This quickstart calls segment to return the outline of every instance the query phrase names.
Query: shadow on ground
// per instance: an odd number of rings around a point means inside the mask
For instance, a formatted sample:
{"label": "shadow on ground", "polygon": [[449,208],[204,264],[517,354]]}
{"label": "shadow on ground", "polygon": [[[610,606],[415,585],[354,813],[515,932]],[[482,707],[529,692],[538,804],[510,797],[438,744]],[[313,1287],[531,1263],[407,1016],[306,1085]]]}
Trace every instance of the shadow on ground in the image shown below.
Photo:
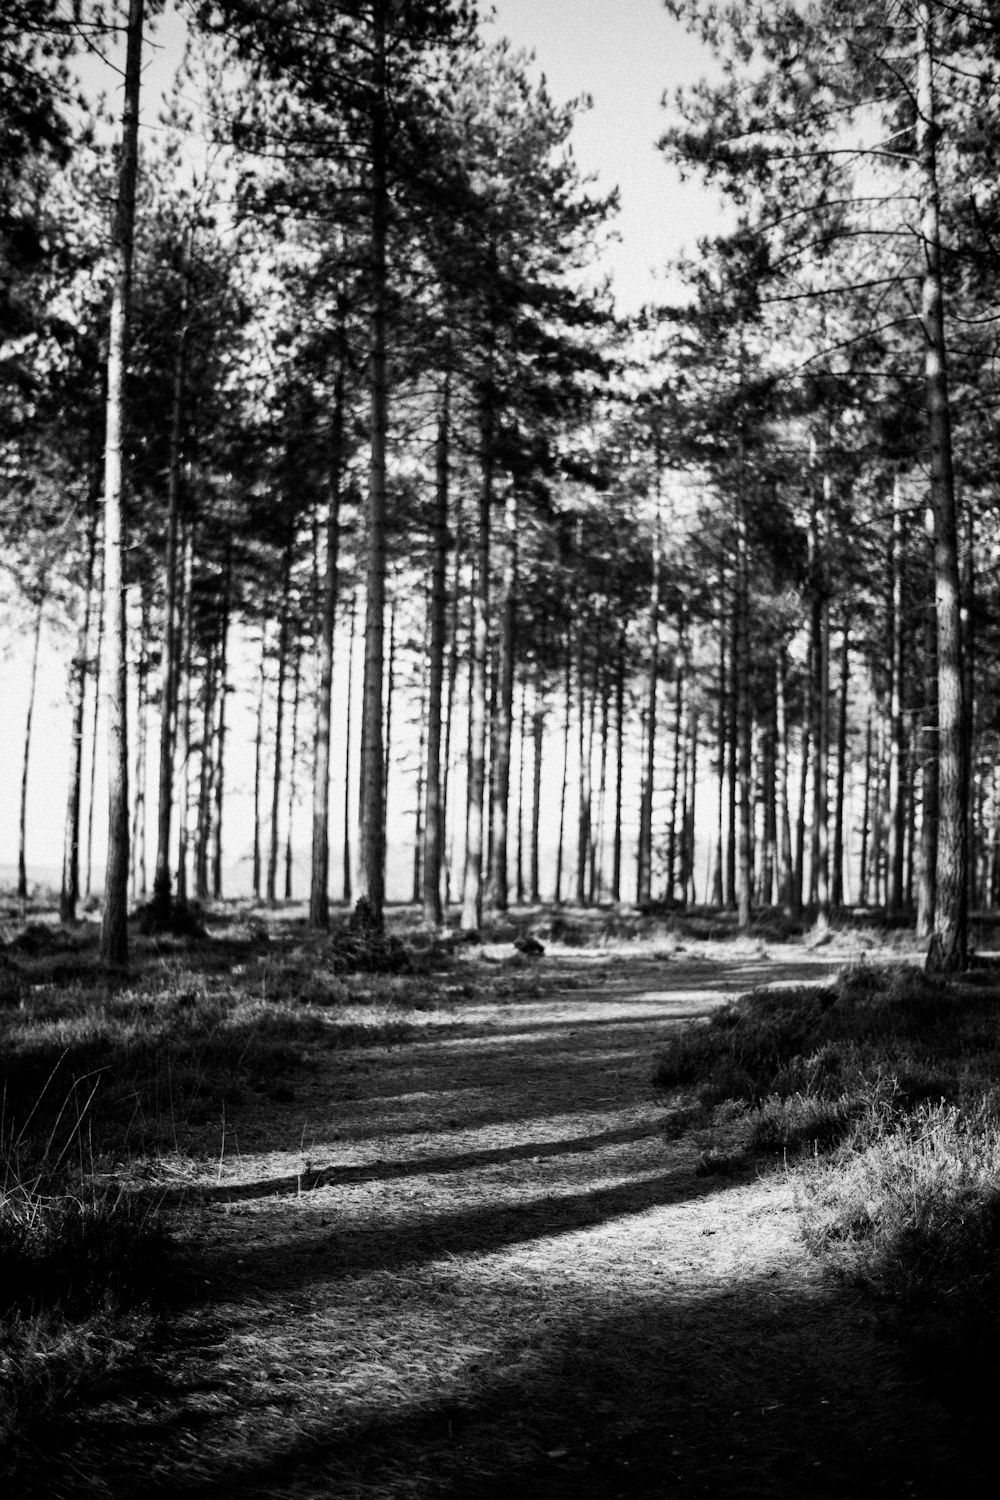
{"label": "shadow on ground", "polygon": [[[258,1419],[272,1434],[274,1402],[291,1399],[286,1437],[262,1451],[249,1447],[224,1464],[194,1450],[166,1473],[161,1451],[180,1431],[177,1423],[92,1423],[87,1437],[115,1457],[99,1492],[122,1497],[137,1493],[138,1471],[154,1446],[159,1457],[140,1485],[143,1493],[226,1500],[230,1497],[418,1496],[446,1500],[524,1496],[534,1500],[613,1500],[617,1497],[768,1497],[772,1500],[856,1500],[877,1496],[930,1500],[991,1494],[986,1455],[970,1422],[901,1377],[891,1351],[850,1298],[809,1287],[789,1291],[771,1278],[633,1302],[620,1314],[601,1312],[550,1330],[549,1342],[526,1353],[515,1331],[490,1368],[471,1366],[465,1385],[410,1402],[402,1392],[390,1409],[374,1409],[362,1420],[342,1421],[332,1392],[327,1418],[314,1410],[306,1423],[290,1420],[294,1397],[265,1382],[239,1392],[249,1431]],[[46,1492],[52,1496],[86,1493],[73,1478],[49,1475]],[[200,1423],[187,1421],[188,1436],[197,1438]]]}

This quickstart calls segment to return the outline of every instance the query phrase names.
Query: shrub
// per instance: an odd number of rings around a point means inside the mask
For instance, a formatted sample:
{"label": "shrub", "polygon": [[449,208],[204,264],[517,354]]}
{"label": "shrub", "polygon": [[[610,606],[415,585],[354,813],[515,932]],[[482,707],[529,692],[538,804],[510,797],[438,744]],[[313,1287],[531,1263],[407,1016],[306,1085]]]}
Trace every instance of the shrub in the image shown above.
{"label": "shrub", "polygon": [[797,1181],[807,1243],[860,1283],[903,1321],[907,1333],[953,1373],[978,1361],[1000,1371],[1000,1015],[995,987],[976,982],[933,980],[906,965],[848,967],[831,989],[753,993],[677,1033],[658,1061],[655,1079],[663,1087],[690,1087],[713,1112],[715,1137],[702,1157],[701,1171],[731,1169],[734,1140],[746,1156],[771,1154],[800,1159]]}

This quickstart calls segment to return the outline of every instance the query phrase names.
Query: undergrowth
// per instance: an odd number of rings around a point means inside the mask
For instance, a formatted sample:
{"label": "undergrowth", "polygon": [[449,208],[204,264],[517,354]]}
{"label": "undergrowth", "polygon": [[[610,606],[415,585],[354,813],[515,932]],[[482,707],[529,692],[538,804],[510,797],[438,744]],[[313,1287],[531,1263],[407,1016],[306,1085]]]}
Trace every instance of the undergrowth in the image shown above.
{"label": "undergrowth", "polygon": [[30,922],[0,948],[0,1489],[8,1480],[23,1485],[58,1441],[61,1425],[115,1390],[144,1359],[143,1349],[158,1327],[164,1282],[169,1273],[169,1241],[148,1184],[164,1160],[217,1153],[225,1113],[294,1104],[296,1085],[328,1050],[401,1041],[432,1025],[452,1023],[457,1001],[475,992],[473,985],[433,973],[442,961],[431,940],[343,928],[327,939],[311,940],[295,925],[271,931],[258,921],[237,921],[206,931],[138,930],[128,979],[111,982],[100,972],[95,928]]}
{"label": "undergrowth", "polygon": [[702,1112],[703,1172],[732,1172],[769,1156],[792,1166],[806,1242],[841,1272],[865,1287],[935,1365],[954,1373],[974,1367],[1000,1373],[1000,987],[987,972],[948,982],[903,965],[881,966],[853,965],[831,987],[753,992],[678,1033],[658,1060],[655,1078],[660,1087],[678,1091]]}

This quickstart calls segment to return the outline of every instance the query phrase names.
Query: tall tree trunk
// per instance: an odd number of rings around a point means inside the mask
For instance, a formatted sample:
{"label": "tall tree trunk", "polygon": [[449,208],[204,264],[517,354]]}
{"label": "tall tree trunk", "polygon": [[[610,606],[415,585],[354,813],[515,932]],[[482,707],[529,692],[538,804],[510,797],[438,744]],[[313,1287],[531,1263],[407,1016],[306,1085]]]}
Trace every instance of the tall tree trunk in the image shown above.
{"label": "tall tree trunk", "polygon": [[252,882],[252,891],[255,899],[260,900],[262,867],[261,848],[261,812],[263,769],[263,749],[266,696],[266,624],[262,621],[261,632],[261,655],[259,669],[259,681],[256,723],[254,768]]}
{"label": "tall tree trunk", "polygon": [[787,680],[787,651],[783,642],[779,648],[775,674],[777,747],[776,752],[776,812],[778,828],[778,899],[785,911],[790,915],[793,907],[793,888],[794,876],[789,797],[789,733],[786,690]]}
{"label": "tall tree trunk", "polygon": [[734,667],[737,704],[737,749],[739,792],[739,831],[737,903],[737,920],[740,931],[749,930],[752,916],[753,848],[753,781],[751,772],[752,716],[750,674],[749,612],[749,566],[745,500],[742,489],[737,499],[737,522],[735,584],[735,638]]}
{"label": "tall tree trunk", "polygon": [[86,534],[86,557],[83,590],[83,606],[77,638],[76,650],[70,670],[71,731],[70,748],[70,769],[64,839],[63,864],[60,898],[60,921],[66,923],[76,921],[79,890],[80,826],[86,687],[89,671],[89,640],[97,544],[98,509],[94,504],[89,511]]}
{"label": "tall tree trunk", "polygon": [[147,892],[146,853],[146,796],[149,696],[148,688],[149,662],[147,643],[150,634],[149,623],[149,600],[143,588],[141,600],[140,635],[136,690],[136,715],[137,737],[135,761],[135,787],[130,848],[132,898],[134,902],[145,899]]}
{"label": "tall tree trunk", "polygon": [[90,898],[92,891],[94,815],[95,809],[98,735],[103,679],[102,673],[104,640],[106,620],[106,595],[104,585],[104,571],[105,561],[102,557],[101,568],[101,596],[99,602],[96,645],[93,662],[94,688],[93,714],[91,723],[88,810],[86,840],[84,893],[86,898]]}
{"label": "tall tree trunk", "polygon": [[516,489],[512,484],[505,503],[502,596],[500,603],[499,675],[493,762],[494,767],[492,812],[493,852],[490,887],[490,901],[495,910],[502,913],[507,911],[509,878],[508,863],[511,748],[512,743],[513,713],[518,520],[518,505]]}
{"label": "tall tree trunk", "polygon": [[837,761],[835,792],[833,863],[831,887],[831,903],[835,909],[841,909],[845,903],[845,829],[844,825],[845,799],[848,753],[848,696],[850,677],[850,628],[845,620],[842,631],[839,692],[838,696]]}
{"label": "tall tree trunk", "polygon": [[488,702],[487,664],[488,652],[490,532],[494,477],[494,424],[492,378],[492,358],[490,354],[479,414],[481,480],[480,484],[470,664],[469,741],[469,770],[467,786],[467,831],[461,926],[465,931],[478,931],[482,924],[483,890],[484,812]]}
{"label": "tall tree trunk", "polygon": [[864,909],[870,904],[870,866],[873,754],[873,733],[872,710],[869,704],[866,719],[864,773],[864,780],[859,871],[859,903]]}
{"label": "tall tree trunk", "polygon": [[452,746],[455,717],[455,704],[459,675],[459,634],[463,541],[463,513],[460,494],[456,499],[455,552],[451,614],[451,634],[448,652],[448,683],[446,699],[440,821],[442,845],[442,915],[446,923],[450,907],[453,863],[452,848],[448,834],[448,817],[453,771]]}
{"label": "tall tree trunk", "polygon": [[813,635],[810,631],[805,678],[805,692],[802,710],[800,738],[800,758],[798,800],[795,834],[795,864],[792,899],[793,916],[797,918],[802,916],[805,904],[805,836],[814,707],[813,702],[815,693],[814,678],[815,672]]}
{"label": "tall tree trunk", "polygon": [[934,616],[929,609],[925,619],[924,636],[924,657],[925,661],[923,719],[920,738],[921,760],[921,803],[920,848],[916,934],[921,939],[928,939],[934,930],[936,899],[936,879],[938,815],[937,697],[938,681],[936,647],[936,632]]}
{"label": "tall tree trunk", "polygon": [[122,137],[113,243],[113,285],[108,345],[104,501],[105,589],[109,651],[107,706],[108,762],[108,842],[101,938],[101,960],[108,969],[124,969],[128,961],[129,799],[128,795],[126,585],[124,568],[126,551],[122,456],[124,419],[124,393],[130,311],[138,150],[139,107],[144,0],[129,0]]}
{"label": "tall tree trunk", "polygon": [[40,643],[46,597],[43,587],[36,609],[29,682],[29,691],[25,722],[19,816],[18,885],[17,893],[20,900],[25,901],[28,895],[26,864],[26,841],[28,786],[33,716],[36,692]]}
{"label": "tall tree trunk", "polygon": [[827,526],[829,507],[829,477],[824,474],[822,482],[822,506],[814,499],[810,539],[812,583],[811,620],[812,707],[813,781],[810,886],[810,905],[814,908],[816,929],[825,930],[829,925],[830,908],[829,869],[829,607],[826,558]]}
{"label": "tall tree trunk", "polygon": [[596,678],[594,689],[594,698],[600,697],[601,718],[597,816],[596,820],[597,834],[592,846],[589,897],[591,903],[600,902],[603,898],[605,883],[607,773],[610,725],[610,703],[611,681],[606,664],[599,655],[595,667]]}
{"label": "tall tree trunk", "polygon": [[687,905],[696,902],[696,822],[699,733],[699,719],[697,707],[691,713],[690,734],[690,763],[688,771],[684,857],[687,872],[683,899]]}
{"label": "tall tree trunk", "polygon": [[389,219],[386,0],[376,0],[372,8],[374,67],[371,125],[371,192],[372,196],[370,261],[372,302],[371,309],[369,371],[370,417],[370,462],[366,517],[367,553],[364,675],[363,679],[359,803],[359,905],[364,901],[367,920],[380,929],[384,920],[385,880],[385,796],[383,751],[384,629],[386,577],[386,456],[388,417],[387,303],[388,299],[387,243]]}
{"label": "tall tree trunk", "polygon": [[188,876],[187,861],[189,837],[192,683],[193,649],[193,561],[194,539],[193,527],[189,522],[183,544],[183,599],[181,609],[181,628],[180,697],[177,734],[177,748],[179,765],[177,870],[176,895],[178,902],[185,902],[188,897]]}
{"label": "tall tree trunk", "polygon": [[435,451],[436,476],[433,525],[428,666],[428,694],[426,720],[426,777],[424,793],[422,896],[424,921],[428,926],[439,928],[443,922],[442,880],[445,843],[444,808],[444,783],[447,773],[442,771],[442,716],[447,625],[447,559],[449,543],[448,518],[449,513],[451,393],[450,376],[446,373],[441,392]]}
{"label": "tall tree trunk", "polygon": [[384,703],[385,718],[383,734],[383,817],[387,820],[388,808],[388,795],[393,739],[393,713],[395,702],[397,667],[396,663],[398,603],[395,594],[389,605],[389,639],[386,665]]}
{"label": "tall tree trunk", "polygon": [[422,663],[422,677],[418,710],[418,738],[417,771],[414,812],[415,816],[415,829],[413,851],[412,884],[411,900],[414,905],[420,905],[422,898],[422,870],[424,795],[426,752],[427,706],[426,658]]}
{"label": "tall tree trunk", "polygon": [[675,658],[675,683],[671,791],[668,833],[666,895],[668,902],[674,901],[677,878],[677,855],[679,838],[678,815],[685,805],[680,796],[680,789],[682,777],[682,755],[686,756],[684,713],[685,695],[685,626],[682,614],[678,627],[678,643]]}
{"label": "tall tree trunk", "polygon": [[296,649],[293,670],[293,698],[290,747],[284,873],[284,899],[291,902],[293,883],[293,831],[294,813],[297,793],[298,731],[301,688],[301,671],[302,659],[301,652]]}
{"label": "tall tree trunk", "polygon": [[[312,930],[327,931],[329,926],[330,768],[334,646],[339,587],[340,510],[343,455],[344,372],[345,352],[342,346],[338,353],[334,387],[331,445],[330,484],[325,543],[325,562],[319,640],[319,658],[313,767],[309,926]],[[339,309],[339,330],[343,346],[344,309],[342,303]]]}
{"label": "tall tree trunk", "polygon": [[518,774],[517,781],[515,899],[519,906],[524,904],[525,891],[524,870],[524,845],[525,769],[527,734],[527,680],[522,676],[520,688],[520,707],[518,717]]}
{"label": "tall tree trunk", "polygon": [[282,569],[276,695],[270,822],[269,849],[266,883],[266,900],[269,906],[277,905],[277,873],[279,854],[279,820],[283,767],[285,685],[288,665],[290,626],[289,596],[293,539],[292,528],[289,527],[284,552]]}
{"label": "tall tree trunk", "polygon": [[352,596],[351,604],[347,667],[346,711],[345,720],[343,836],[342,886],[344,903],[349,906],[352,899],[352,877],[353,863],[350,833],[350,801],[353,703],[353,668],[357,611],[356,599]]}
{"label": "tall tree trunk", "polygon": [[778,822],[776,785],[777,735],[773,703],[760,729],[761,792],[763,807],[763,819],[760,868],[758,886],[761,903],[767,907],[774,903],[775,872],[777,865]]}
{"label": "tall tree trunk", "polygon": [[563,740],[562,770],[559,805],[559,817],[554,899],[556,905],[561,905],[565,830],[565,818],[567,794],[571,719],[573,643],[572,632],[567,636],[565,656]]}
{"label": "tall tree trunk", "polygon": [[[580,619],[576,635],[576,655],[579,789],[577,831],[576,901],[581,908],[587,901],[592,834],[592,748],[588,735],[588,719],[586,681],[586,633]],[[583,558],[583,543],[582,522],[578,521],[577,538],[578,557]]]}
{"label": "tall tree trunk", "polygon": [[974,910],[976,905],[976,842],[978,825],[977,810],[980,804],[974,792],[972,768],[973,747],[976,741],[976,649],[975,518],[970,509],[965,516],[967,538],[964,551],[962,610],[961,608],[965,718],[964,723],[964,780],[966,788],[968,865],[969,871],[968,900]]}
{"label": "tall tree trunk", "polygon": [[737,907],[738,865],[738,804],[739,690],[737,680],[739,649],[739,612],[736,605],[737,589],[735,579],[731,593],[732,607],[729,620],[730,638],[730,680],[727,708],[727,811],[725,880],[726,906],[734,911]]}
{"label": "tall tree trunk", "polygon": [[202,689],[202,717],[194,864],[196,898],[203,901],[209,897],[209,851],[212,833],[213,787],[215,770],[214,751],[215,696],[217,689],[217,642],[213,639],[208,645]]}
{"label": "tall tree trunk", "polygon": [[625,633],[623,628],[619,634],[615,668],[615,804],[614,808],[611,895],[612,900],[617,903],[621,899],[622,844],[623,784],[624,772],[625,660]]}
{"label": "tall tree trunk", "polygon": [[967,965],[968,885],[967,805],[968,791],[967,721],[962,660],[961,601],[956,500],[953,471],[951,425],[942,286],[934,81],[934,11],[931,0],[916,0],[917,35],[917,152],[923,202],[921,236],[924,255],[921,314],[925,343],[925,383],[930,452],[930,484],[935,523],[935,579],[938,673],[938,794],[939,804],[935,928],[928,955],[928,968],[951,973]]}
{"label": "tall tree trunk", "polygon": [[888,634],[889,730],[888,835],[888,864],[887,915],[892,918],[900,916],[903,904],[905,801],[903,768],[904,760],[904,740],[902,690],[903,656],[903,530],[900,480],[896,475],[892,498],[892,522],[889,564]]}
{"label": "tall tree trunk", "polygon": [[[725,824],[727,775],[728,719],[728,693],[726,639],[726,619],[723,611],[719,619],[718,712],[717,722],[718,780],[715,860],[711,892],[707,898],[719,909],[725,904],[724,866],[726,833]],[[718,597],[721,602],[725,597],[725,570],[720,568]]]}
{"label": "tall tree trunk", "polygon": [[662,549],[660,518],[658,510],[654,533],[652,579],[648,612],[647,635],[648,662],[646,694],[645,729],[637,856],[637,904],[649,903],[652,895],[652,831],[657,721],[657,693],[659,673],[659,643]]}
{"label": "tall tree trunk", "polygon": [[871,837],[869,858],[870,876],[873,904],[877,906],[882,905],[884,892],[883,877],[884,830],[883,826],[885,807],[884,802],[885,720],[880,708],[875,729],[873,771],[873,788],[871,808]]}
{"label": "tall tree trunk", "polygon": [[226,704],[229,687],[228,678],[230,621],[232,601],[232,564],[231,547],[227,541],[225,552],[222,618],[220,624],[219,658],[218,719],[216,742],[214,791],[215,803],[213,827],[212,893],[215,900],[221,900],[223,893],[223,823],[225,755],[227,732]]}
{"label": "tall tree trunk", "polygon": [[535,664],[535,677],[533,697],[532,732],[533,749],[532,768],[532,801],[530,855],[530,901],[536,905],[541,902],[540,883],[540,863],[539,842],[541,811],[541,794],[545,715],[545,686],[541,651]]}
{"label": "tall tree trunk", "polygon": [[185,246],[185,269],[177,344],[174,355],[168,467],[167,524],[164,551],[164,608],[157,820],[157,850],[154,871],[152,904],[157,919],[164,923],[169,915],[171,894],[170,853],[178,682],[178,658],[179,654],[177,594],[178,543],[183,447],[183,421],[186,375],[191,240],[189,233]]}

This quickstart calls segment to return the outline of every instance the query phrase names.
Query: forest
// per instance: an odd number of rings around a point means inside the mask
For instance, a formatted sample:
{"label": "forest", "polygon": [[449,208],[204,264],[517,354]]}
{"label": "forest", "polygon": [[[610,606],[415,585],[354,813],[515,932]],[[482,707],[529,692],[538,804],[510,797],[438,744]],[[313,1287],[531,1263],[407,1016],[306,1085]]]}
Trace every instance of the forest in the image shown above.
{"label": "forest", "polygon": [[[128,904],[146,903],[168,922],[172,903],[225,895],[225,871],[239,857],[254,895],[273,903],[293,894],[293,851],[308,869],[309,923],[326,928],[332,901],[363,902],[377,925],[389,892],[471,932],[511,902],[716,904],[750,914],[773,905],[820,925],[851,904],[914,920],[944,970],[964,965],[968,908],[993,906],[1000,890],[992,692],[996,551],[992,479],[994,185],[991,104],[996,61],[992,9],[860,7],[847,20],[753,5],[699,21],[719,60],[718,81],[689,89],[666,119],[661,151],[730,205],[729,229],[676,269],[684,295],[632,318],[617,317],[599,259],[616,207],[576,169],[570,140],[577,103],[556,104],[509,44],[483,44],[464,5],[345,6],[329,29],[303,4],[189,6],[186,54],[157,126],[137,145],[142,36],[125,83],[124,123],[83,114],[75,64],[127,18],[23,2],[6,17],[3,225],[5,580],[23,637],[57,617],[66,648],[68,767],[61,914],[77,913],[82,843],[103,863],[105,827],[88,828],[98,695],[108,701],[107,961],[124,961]],[[234,699],[254,700],[253,802],[231,810]],[[824,70],[803,61],[824,25]],[[20,889],[31,851],[22,798]],[[31,762],[30,709],[22,763],[26,797]]]}
{"label": "forest", "polygon": [[[802,1487],[809,1446],[776,1416],[774,1443],[735,1424],[732,1445],[761,1487],[727,1489],[709,1411],[654,1416],[585,1280],[621,1273],[598,1228],[661,1213],[701,1270],[671,1274],[690,1381],[712,1387],[735,1358],[726,1289],[745,1275],[732,1229],[709,1257],[712,1194],[734,1194],[763,1223],[774,1192],[794,1193],[808,1255],[893,1308],[940,1376],[1000,1350],[993,960],[1000,893],[1000,558],[996,274],[1000,259],[1000,8],[990,0],[665,0],[663,11],[702,42],[707,72],[663,102],[661,160],[719,202],[718,231],[669,264],[661,296],[623,312],[607,269],[620,195],[578,166],[572,137],[589,99],[557,100],[537,60],[492,30],[471,0],[3,0],[0,35],[0,672],[28,687],[7,786],[19,785],[16,881],[3,897],[0,1260],[11,1289],[0,1298],[0,1456],[29,1494],[134,1494],[148,1458],[160,1493],[318,1495],[360,1481],[362,1452],[383,1454],[357,1495],[466,1495],[456,1434],[468,1430],[479,1495],[513,1463],[529,1496],[661,1495],[671,1421],[692,1445],[671,1494],[934,1494],[978,1440],[921,1393],[906,1416],[848,1304],[773,1229],[739,1295],[739,1326],[796,1342],[788,1361],[750,1372],[770,1413],[786,1409],[820,1303],[842,1337],[820,1379],[840,1393],[859,1359],[873,1382],[816,1430],[830,1489]],[[553,1369],[515,1340],[533,1233],[559,1248],[569,1302],[537,1307]],[[643,1320],[664,1282],[636,1284],[623,1323],[645,1362],[667,1361],[672,1334]],[[548,1218],[512,1176],[450,1200],[434,1178],[460,1166],[537,1176]],[[473,1298],[467,1265],[516,1258],[447,1337],[434,1308]],[[63,830],[61,878],[32,878],[42,804]],[[412,1257],[430,1354],[412,1370],[403,1277]],[[55,659],[62,745],[38,741],[38,682]],[[131,1371],[155,1369],[185,1405],[180,1449],[168,1456],[166,1384],[130,1393]],[[559,1383],[568,1369],[610,1426],[593,1448]],[[351,1374],[381,1296],[400,1299],[366,1374]],[[290,1446],[274,1391],[296,1372],[308,1393]],[[309,1303],[307,1256],[326,1256],[342,1304]],[[435,1228],[396,1182],[426,1163]],[[862,1482],[853,1431],[892,1433]],[[224,1413],[206,1458],[184,1447],[210,1409]],[[74,1457],[55,1479],[42,1452],[53,1429]],[[749,1286],[774,1274],[786,1300],[769,1314]],[[543,1176],[558,1151],[594,1165],[554,1182]],[[683,1278],[704,1274],[716,1300],[694,1312]],[[586,1276],[562,1241],[586,1233]],[[197,1330],[207,1300],[219,1339]]]}

